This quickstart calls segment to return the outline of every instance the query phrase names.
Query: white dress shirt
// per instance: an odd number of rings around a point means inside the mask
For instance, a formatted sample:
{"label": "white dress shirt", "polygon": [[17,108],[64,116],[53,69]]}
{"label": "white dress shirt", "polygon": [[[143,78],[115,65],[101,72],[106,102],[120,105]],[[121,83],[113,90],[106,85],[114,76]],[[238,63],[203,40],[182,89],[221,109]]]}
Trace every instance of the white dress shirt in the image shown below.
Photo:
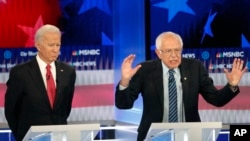
{"label": "white dress shirt", "polygon": [[[177,68],[175,68],[174,71],[175,71],[174,75],[176,83],[177,91],[177,105],[178,113],[177,111],[178,117],[178,122],[184,122],[185,120],[184,110],[183,97],[182,87],[181,78],[180,70]],[[162,61],[163,75],[163,80],[164,98],[164,107],[163,118],[163,122],[168,122],[169,112],[169,96],[168,87],[169,69],[167,66],[166,67]]]}
{"label": "white dress shirt", "polygon": [[[47,88],[46,73],[46,68],[47,64],[37,55],[36,57],[40,70],[40,71],[42,75],[43,80],[46,88]],[[53,62],[49,65],[51,66],[51,70],[55,84],[56,86],[56,71],[55,62]]]}

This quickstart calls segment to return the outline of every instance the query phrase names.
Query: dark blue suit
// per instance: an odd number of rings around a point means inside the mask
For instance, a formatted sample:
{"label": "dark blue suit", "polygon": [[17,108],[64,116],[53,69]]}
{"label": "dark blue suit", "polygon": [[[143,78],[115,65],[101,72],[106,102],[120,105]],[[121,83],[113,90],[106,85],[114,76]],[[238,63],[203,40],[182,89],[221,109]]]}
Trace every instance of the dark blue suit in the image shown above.
{"label": "dark blue suit", "polygon": [[21,141],[24,136],[29,129],[33,125],[46,125],[67,124],[67,119],[70,113],[74,91],[74,86],[76,77],[76,73],[74,68],[70,66],[65,63],[58,61],[55,62],[56,70],[56,95],[53,110],[50,106],[49,100],[47,94],[45,85],[36,59],[30,61],[23,64],[17,65],[11,69],[7,83],[7,89],[5,97],[5,115],[8,122],[9,126],[13,133],[17,141]]}
{"label": "dark blue suit", "polygon": [[[152,60],[141,63],[142,66],[136,74],[132,78],[130,82],[128,87],[124,90],[119,90],[119,84],[116,88],[115,101],[116,106],[120,109],[128,109],[133,107],[133,102],[137,99],[139,94],[141,93],[143,101],[143,111],[141,121],[138,130],[138,141],[142,141],[145,137],[152,122],[162,122],[163,118],[163,114],[164,104],[163,98],[164,94],[163,89],[163,72],[162,67],[161,60]],[[187,122],[201,122],[200,117],[198,111],[198,104],[199,94],[201,94],[206,101],[211,104],[215,106],[223,106],[239,93],[239,88],[235,93],[231,90],[228,84],[224,86],[221,90],[217,90],[202,63],[197,60],[191,59],[187,59],[183,58],[180,66],[179,67],[181,75],[181,84],[182,82],[183,99],[185,114],[185,118]]]}

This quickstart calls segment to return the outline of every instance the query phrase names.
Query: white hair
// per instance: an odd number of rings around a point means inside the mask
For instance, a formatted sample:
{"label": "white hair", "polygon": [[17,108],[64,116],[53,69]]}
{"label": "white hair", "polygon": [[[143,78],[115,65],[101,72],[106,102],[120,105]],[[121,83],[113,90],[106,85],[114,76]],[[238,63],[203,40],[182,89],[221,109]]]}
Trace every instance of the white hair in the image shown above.
{"label": "white hair", "polygon": [[57,33],[61,34],[60,29],[57,27],[53,25],[47,24],[45,25],[44,25],[37,30],[35,36],[35,42],[40,41],[42,38],[44,34],[52,32],[59,32]]}
{"label": "white hair", "polygon": [[173,37],[177,39],[177,41],[178,39],[181,45],[181,47],[183,47],[183,43],[182,39],[179,34],[173,32],[167,31],[169,32],[164,32],[157,36],[155,43],[157,49],[161,49],[160,48],[162,44],[162,42],[165,38],[169,37]]}

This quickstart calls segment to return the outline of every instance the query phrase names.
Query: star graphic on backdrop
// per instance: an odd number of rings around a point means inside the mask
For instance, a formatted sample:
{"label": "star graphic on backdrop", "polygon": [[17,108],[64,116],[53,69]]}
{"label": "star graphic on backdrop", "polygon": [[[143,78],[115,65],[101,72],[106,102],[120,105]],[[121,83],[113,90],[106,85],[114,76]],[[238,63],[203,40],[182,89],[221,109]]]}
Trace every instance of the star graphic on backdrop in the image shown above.
{"label": "star graphic on backdrop", "polygon": [[1,2],[5,4],[7,3],[6,0],[0,0],[0,4]]}
{"label": "star graphic on backdrop", "polygon": [[107,0],[85,0],[82,5],[78,13],[79,14],[83,13],[91,9],[96,7],[105,12],[108,14],[111,14],[109,6]]}
{"label": "star graphic on backdrop", "polygon": [[214,19],[217,14],[217,12],[216,12],[213,14],[211,14],[211,11],[210,11],[207,21],[204,27],[204,30],[203,35],[201,41],[201,45],[206,35],[208,35],[212,37],[213,37],[213,35],[211,27],[211,23],[212,23]]}
{"label": "star graphic on backdrop", "polygon": [[242,39],[241,44],[242,48],[250,48],[250,43],[242,33],[241,37]]}
{"label": "star graphic on backdrop", "polygon": [[113,45],[113,41],[104,33],[102,31],[102,45]]}
{"label": "star graphic on backdrop", "polygon": [[43,24],[43,21],[41,16],[39,16],[38,20],[36,22],[34,27],[30,27],[19,25],[17,26],[24,31],[28,36],[28,38],[26,42],[25,47],[33,47],[34,45],[34,37],[35,33],[39,27],[40,28]]}
{"label": "star graphic on backdrop", "polygon": [[195,15],[195,11],[194,13],[193,10],[186,4],[187,2],[187,0],[177,0],[179,1],[173,0],[166,0],[163,2],[159,2],[161,3],[154,4],[154,6],[162,8],[168,9],[168,22],[169,22],[175,17],[177,13],[182,12],[190,14]]}
{"label": "star graphic on backdrop", "polygon": [[62,11],[62,15],[67,19],[69,19],[70,16],[69,15],[67,10],[64,9],[72,2],[72,0],[64,0],[59,4],[61,5],[61,9],[63,9]]}

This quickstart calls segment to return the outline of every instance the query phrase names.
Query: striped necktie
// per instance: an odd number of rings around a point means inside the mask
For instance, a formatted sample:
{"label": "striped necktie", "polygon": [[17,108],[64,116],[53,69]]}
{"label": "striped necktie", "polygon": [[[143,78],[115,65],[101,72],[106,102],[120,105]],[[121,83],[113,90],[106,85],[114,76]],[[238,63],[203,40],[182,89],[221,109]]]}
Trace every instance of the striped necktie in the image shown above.
{"label": "striped necktie", "polygon": [[176,82],[174,76],[175,71],[173,70],[169,70],[169,80],[168,84],[169,94],[169,122],[176,122],[178,121],[177,112],[177,93]]}

